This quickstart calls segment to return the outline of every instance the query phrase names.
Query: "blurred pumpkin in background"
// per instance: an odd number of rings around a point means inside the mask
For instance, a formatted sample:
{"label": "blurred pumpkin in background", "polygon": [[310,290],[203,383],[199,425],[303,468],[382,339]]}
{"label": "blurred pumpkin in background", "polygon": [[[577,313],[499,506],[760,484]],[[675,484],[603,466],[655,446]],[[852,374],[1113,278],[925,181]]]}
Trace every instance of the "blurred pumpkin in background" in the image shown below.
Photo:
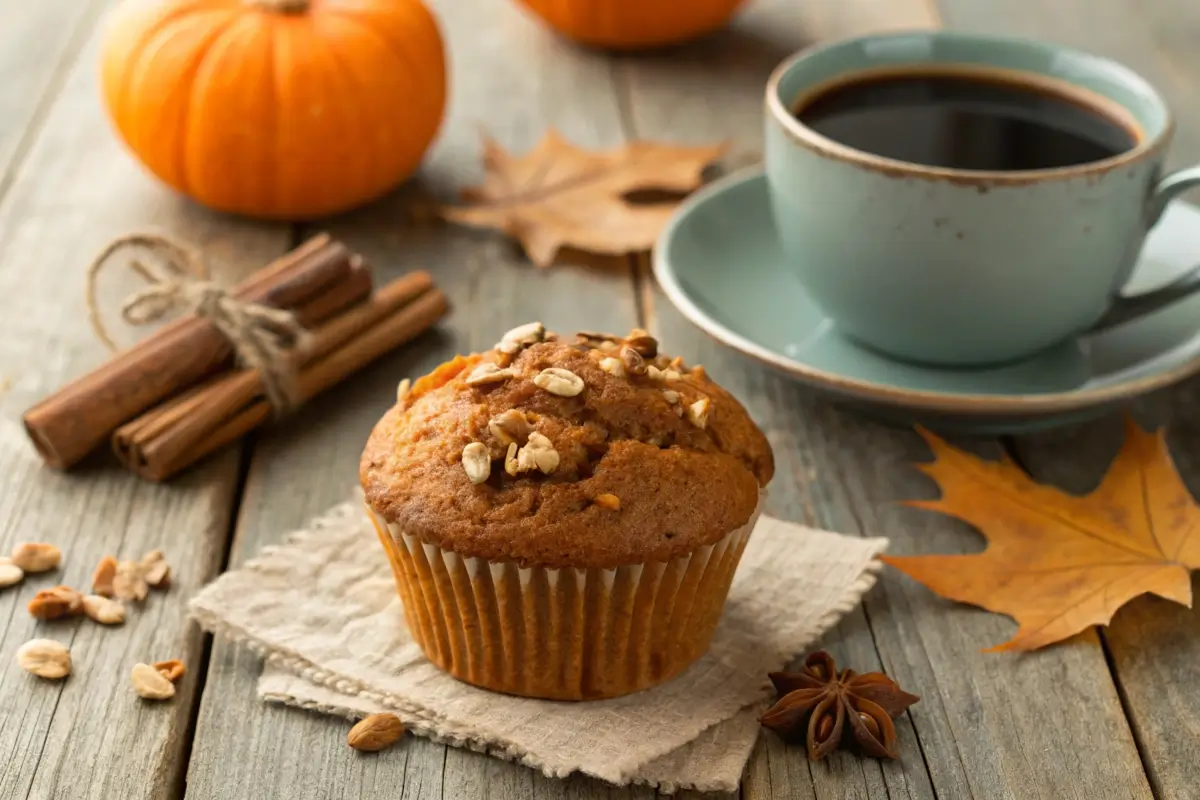
{"label": "blurred pumpkin in background", "polygon": [[581,43],[602,48],[628,50],[649,48],[678,43],[715,31],[727,22],[745,0],[518,0],[558,32]]}
{"label": "blurred pumpkin in background", "polygon": [[211,208],[260,218],[309,219],[347,210],[388,192],[414,172],[440,127],[446,104],[446,67],[442,38],[435,20],[420,0],[126,0],[112,13],[102,51],[102,89],[108,112],[122,139],[151,172],[178,191]]}

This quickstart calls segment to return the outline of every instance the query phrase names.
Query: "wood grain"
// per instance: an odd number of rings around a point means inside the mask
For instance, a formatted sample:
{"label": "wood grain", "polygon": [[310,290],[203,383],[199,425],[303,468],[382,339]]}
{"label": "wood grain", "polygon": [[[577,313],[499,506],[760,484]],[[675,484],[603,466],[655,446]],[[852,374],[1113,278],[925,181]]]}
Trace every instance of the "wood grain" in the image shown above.
{"label": "wood grain", "polygon": [[[613,145],[622,137],[607,61],[554,40],[507,2],[443,0],[432,5],[452,46],[452,74],[458,77],[444,134],[420,175],[422,182],[374,206],[324,226],[366,257],[383,280],[417,268],[428,269],[449,298],[454,311],[438,329],[301,411],[294,420],[261,436],[255,447],[230,562],[235,565],[331,505],[348,498],[357,482],[358,459],[370,429],[394,399],[397,381],[418,376],[457,353],[489,348],[509,327],[537,318],[558,331],[591,328],[626,330],[635,324],[635,311],[630,272],[620,263],[599,270],[567,265],[536,271],[513,245],[495,235],[451,227],[404,224],[410,202],[429,191],[451,201],[459,188],[480,180],[480,131],[485,130],[503,145],[523,153],[552,125],[583,146]],[[224,642],[215,642],[188,778],[188,798],[269,797],[387,798],[648,797],[653,792],[612,788],[592,779],[550,780],[527,768],[410,737],[389,751],[368,758],[345,747],[346,721],[265,705],[254,697],[258,661]]]}
{"label": "wood grain", "polygon": [[[196,667],[203,651],[200,631],[186,622],[185,599],[221,568],[237,471],[237,453],[225,453],[171,487],[151,486],[113,467],[110,459],[98,458],[76,474],[62,475],[43,468],[16,422],[22,409],[106,357],[87,325],[83,299],[83,274],[90,256],[113,235],[151,226],[205,246],[222,261],[216,270],[225,280],[247,272],[284,248],[286,234],[282,229],[239,224],[202,212],[150,181],[113,140],[99,106],[94,82],[97,36],[82,36],[73,54],[65,50],[72,24],[88,7],[51,2],[4,5],[0,17],[41,8],[54,16],[35,23],[27,16],[23,34],[41,36],[46,69],[59,62],[73,65],[60,82],[43,71],[40,85],[62,90],[56,95],[38,97],[35,84],[17,84],[22,95],[8,95],[7,74],[2,107],[17,98],[27,110],[42,107],[46,112],[0,205],[0,292],[9,304],[0,318],[0,371],[5,389],[0,395],[0,465],[6,478],[0,491],[0,552],[23,540],[48,540],[64,549],[64,568],[0,594],[0,798],[161,798],[178,794],[186,758],[189,719],[197,694],[199,671],[187,675],[172,702],[154,705],[139,701],[130,687],[129,671],[135,662],[179,658]],[[167,594],[155,594],[119,628],[103,628],[86,620],[38,625],[24,610],[33,591],[61,582],[84,588],[102,554],[136,557],[153,548],[163,548],[175,569],[175,584]],[[75,673],[63,683],[42,683],[17,669],[12,655],[23,642],[41,635],[71,644]],[[22,57],[32,67],[38,42],[29,42]],[[5,37],[0,61],[10,58]],[[0,23],[0,38],[13,34]]]}
{"label": "wood grain", "polygon": [[[948,23],[957,27],[1031,36],[1083,49],[1121,61],[1145,76],[1165,95],[1176,117],[1176,135],[1167,161],[1178,168],[1200,162],[1200,110],[1195,103],[1195,80],[1200,71],[1200,57],[1194,44],[1200,33],[1200,8],[1184,0],[1163,0],[1150,6],[1131,0],[1059,0],[1046,4],[1024,3],[1019,15],[986,0],[938,0]],[[1101,634],[1155,794],[1162,798],[1195,796],[1200,779],[1200,663],[1200,614],[1156,598],[1142,597],[1117,613],[1111,626]],[[1116,416],[1015,442],[1014,451],[1035,477],[1080,492],[1093,488],[1122,442],[1122,421]],[[1194,496],[1200,496],[1200,463],[1194,446],[1200,439],[1200,382],[1194,379],[1180,387],[1158,393],[1137,404],[1139,419],[1151,426],[1167,424],[1177,465]],[[1199,577],[1193,581],[1193,595],[1200,589]]]}
{"label": "wood grain", "polygon": [[[1006,620],[942,601],[897,573],[885,573],[858,613],[847,618],[824,642],[845,664],[861,671],[882,668],[923,699],[900,722],[901,762],[878,763],[840,754],[825,762],[810,765],[801,751],[764,736],[747,773],[743,797],[1146,797],[1149,792],[1134,742],[1095,635],[1073,647],[1025,657],[983,655],[981,649],[1008,637],[1012,627]],[[745,402],[772,440],[779,465],[767,512],[845,532],[889,536],[893,553],[965,552],[977,549],[980,541],[960,522],[897,506],[897,500],[931,496],[934,489],[909,463],[927,457],[918,437],[834,408],[706,340],[652,290],[644,304],[655,311],[654,327],[668,347],[700,361]],[[621,66],[630,91],[628,118],[637,136],[695,140],[719,136],[731,137],[740,153],[755,154],[761,140],[758,87],[781,51],[791,51],[810,40],[886,28],[921,27],[938,23],[928,7],[915,3],[843,3],[805,2],[802,13],[791,3],[759,4],[724,41],[717,37],[694,53],[648,62],[633,59]],[[974,442],[984,452],[998,452],[996,443]]]}
{"label": "wood grain", "polygon": [[105,4],[102,0],[46,0],[32,3],[10,2],[0,4],[0,74],[4,81],[0,94],[0,197],[8,185],[23,156],[41,129],[45,114]]}

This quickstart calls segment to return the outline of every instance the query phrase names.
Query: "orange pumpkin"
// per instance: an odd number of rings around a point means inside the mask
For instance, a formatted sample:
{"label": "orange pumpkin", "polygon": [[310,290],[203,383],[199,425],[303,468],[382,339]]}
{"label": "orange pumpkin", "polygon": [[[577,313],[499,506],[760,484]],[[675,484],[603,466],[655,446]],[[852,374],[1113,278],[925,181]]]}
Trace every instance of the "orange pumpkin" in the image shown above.
{"label": "orange pumpkin", "polygon": [[558,32],[584,44],[603,48],[629,50],[656,47],[681,42],[715,31],[727,22],[744,0],[518,0]]}
{"label": "orange pumpkin", "polygon": [[257,217],[280,219],[308,219],[343,211],[386,193],[413,173],[441,125],[446,101],[446,69],[442,38],[435,20],[419,0],[127,0],[113,13],[102,50],[102,88],[108,111],[122,139],[148,169],[166,183],[210,208]]}

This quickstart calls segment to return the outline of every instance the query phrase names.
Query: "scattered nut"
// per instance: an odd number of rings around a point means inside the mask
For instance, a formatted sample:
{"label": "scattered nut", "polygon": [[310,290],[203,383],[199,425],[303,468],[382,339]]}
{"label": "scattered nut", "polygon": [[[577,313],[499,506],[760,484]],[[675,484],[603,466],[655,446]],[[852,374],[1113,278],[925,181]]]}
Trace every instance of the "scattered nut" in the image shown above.
{"label": "scattered nut", "polygon": [[514,377],[516,373],[508,368],[500,368],[495,363],[485,362],[477,366],[465,379],[465,383],[470,386],[499,383]]}
{"label": "scattered nut", "polygon": [[539,470],[545,474],[551,474],[556,470],[560,462],[559,455],[548,438],[537,432],[529,434],[528,443],[517,452],[517,472]]}
{"label": "scattered nut", "polygon": [[71,659],[69,649],[60,642],[46,639],[36,639],[27,642],[18,649],[16,657],[19,666],[27,672],[44,679],[55,680],[66,677],[71,671]]}
{"label": "scattered nut", "polygon": [[165,589],[170,587],[171,570],[165,559],[163,552],[158,550],[145,554],[139,563],[143,579],[151,587],[159,589]]}
{"label": "scattered nut", "polygon": [[611,493],[603,493],[593,498],[593,504],[609,510],[619,511],[621,507],[621,503],[619,497]]}
{"label": "scattered nut", "polygon": [[88,595],[83,597],[82,602],[83,611],[92,620],[104,625],[118,625],[123,623],[125,619],[125,607],[120,601],[99,595]]}
{"label": "scattered nut", "polygon": [[44,572],[54,569],[60,565],[62,558],[61,550],[54,545],[42,543],[19,543],[13,547],[11,558],[12,563],[20,568],[26,573],[32,574]]}
{"label": "scattered nut", "polygon": [[611,334],[601,332],[585,331],[580,331],[576,333],[577,340],[590,344],[597,344],[601,342],[619,342],[620,338]]}
{"label": "scattered nut", "polygon": [[563,397],[573,397],[579,395],[585,387],[584,381],[574,373],[566,369],[550,367],[542,370],[533,380],[534,384],[552,394]]}
{"label": "scattered nut", "polygon": [[631,348],[627,346],[621,346],[619,353],[620,357],[624,365],[625,370],[628,374],[636,376],[646,375],[648,369],[644,359],[641,355]]}
{"label": "scattered nut", "polygon": [[177,659],[172,659],[167,661],[156,662],[153,667],[169,681],[175,683],[182,678],[186,671],[183,662]]}
{"label": "scattered nut", "polygon": [[675,404],[679,402],[680,396],[678,392],[671,390],[664,390],[663,395],[667,402],[671,404]]}
{"label": "scattered nut", "polygon": [[402,737],[405,732],[405,726],[396,715],[389,713],[378,713],[367,716],[352,727],[347,736],[347,742],[350,747],[363,752],[376,752],[388,748]]}
{"label": "scattered nut", "polygon": [[504,445],[513,442],[520,444],[525,442],[531,429],[525,415],[517,409],[509,409],[491,419],[488,424],[489,432]]}
{"label": "scattered nut", "polygon": [[0,589],[18,584],[24,579],[24,571],[7,557],[0,558]]}
{"label": "scattered nut", "polygon": [[710,404],[710,399],[706,397],[700,399],[688,406],[687,413],[687,418],[692,424],[701,429],[705,429],[707,421]]}
{"label": "scattered nut", "polygon": [[604,353],[619,353],[622,345],[617,341],[602,341],[598,343],[597,348]]}
{"label": "scattered nut", "polygon": [[490,476],[491,466],[490,454],[486,446],[478,442],[472,442],[465,446],[462,452],[462,465],[470,481],[477,485],[486,482]]}
{"label": "scattered nut", "polygon": [[144,699],[159,700],[169,699],[175,695],[175,688],[172,682],[154,667],[143,663],[134,664],[131,674],[131,680],[137,694]]}
{"label": "scattered nut", "polygon": [[600,360],[599,365],[602,370],[617,377],[625,377],[625,371],[624,365],[621,360],[610,356]]}
{"label": "scattered nut", "polygon": [[684,409],[681,405],[677,405],[673,407],[676,417],[682,417],[684,413]]}
{"label": "scattered nut", "polygon": [[518,445],[514,442],[509,444],[505,457],[504,466],[505,472],[511,476],[516,477],[519,472],[518,461],[517,457],[518,451]]}
{"label": "scattered nut", "polygon": [[113,597],[113,582],[117,568],[117,561],[113,556],[108,555],[103,557],[94,571],[92,579],[92,590],[94,594],[106,597]]}
{"label": "scattered nut", "polygon": [[656,366],[652,365],[647,365],[646,372],[647,376],[652,380],[661,381],[665,380],[665,373]]}
{"label": "scattered nut", "polygon": [[639,329],[634,329],[625,340],[625,344],[637,352],[645,358],[654,358],[658,353],[658,343],[656,339],[649,335],[646,331]]}
{"label": "scattered nut", "polygon": [[527,346],[540,342],[545,340],[546,334],[545,328],[541,322],[532,322],[512,329],[505,333],[496,347],[500,352],[511,355],[518,353]]}
{"label": "scattered nut", "polygon": [[58,619],[63,617],[77,615],[83,611],[83,596],[72,588],[65,586],[58,586],[53,588],[38,591],[27,607],[30,614],[40,620],[46,621]]}
{"label": "scattered nut", "polygon": [[667,381],[677,381],[682,379],[682,374],[674,369],[666,369],[663,373],[663,379]]}
{"label": "scattered nut", "polygon": [[113,581],[113,596],[122,600],[140,602],[144,600],[148,593],[149,587],[144,577],[142,568],[137,562],[129,561],[123,561],[118,563]]}
{"label": "scattered nut", "polygon": [[411,390],[412,382],[410,378],[404,378],[398,383],[396,396],[398,405],[403,405]]}

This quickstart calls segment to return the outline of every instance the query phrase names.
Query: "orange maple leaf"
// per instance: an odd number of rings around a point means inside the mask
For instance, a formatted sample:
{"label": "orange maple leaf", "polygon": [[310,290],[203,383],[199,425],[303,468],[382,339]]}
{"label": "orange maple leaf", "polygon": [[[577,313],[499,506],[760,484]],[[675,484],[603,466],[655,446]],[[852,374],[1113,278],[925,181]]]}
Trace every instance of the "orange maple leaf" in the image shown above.
{"label": "orange maple leaf", "polygon": [[534,149],[519,158],[508,153],[494,141],[484,137],[484,184],[464,190],[462,198],[472,205],[442,207],[439,211],[445,219],[462,224],[500,230],[521,242],[529,258],[539,267],[550,266],[560,247],[568,245],[590,252],[615,255],[649,249],[679,202],[631,203],[627,197],[635,191],[658,190],[682,194],[700,186],[704,168],[724,154],[727,144],[690,147],[638,141],[610,150],[591,152],[575,147],[551,129]]}
{"label": "orange maple leaf", "polygon": [[942,491],[941,499],[906,504],[954,516],[976,527],[988,539],[988,547],[979,554],[902,557],[880,557],[941,596],[1010,616],[1020,625],[1012,639],[989,650],[1033,650],[1067,638],[1090,626],[1109,623],[1116,610],[1136,596],[1149,592],[1190,607],[1192,598],[1189,571],[1200,567],[1200,509],[1175,470],[1162,432],[1148,433],[1127,419],[1126,440],[1099,487],[1079,497],[1035,482],[1008,458],[993,463],[956,449],[928,431],[920,430],[936,459],[918,467],[936,481]]}

